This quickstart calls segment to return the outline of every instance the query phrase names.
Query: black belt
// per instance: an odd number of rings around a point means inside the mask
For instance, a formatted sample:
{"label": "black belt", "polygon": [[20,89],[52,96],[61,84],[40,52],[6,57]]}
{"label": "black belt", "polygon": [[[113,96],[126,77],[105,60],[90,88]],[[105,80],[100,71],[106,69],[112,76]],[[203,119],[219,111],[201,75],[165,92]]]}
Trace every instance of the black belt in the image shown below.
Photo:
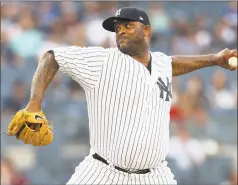
{"label": "black belt", "polygon": [[[150,172],[150,169],[144,169],[135,171],[131,171],[121,168],[117,166],[114,166],[114,168],[120,171],[122,171],[130,174],[132,173],[141,174],[145,174]],[[108,165],[110,164],[106,161],[106,160],[96,153],[92,155],[94,159],[96,159]]]}

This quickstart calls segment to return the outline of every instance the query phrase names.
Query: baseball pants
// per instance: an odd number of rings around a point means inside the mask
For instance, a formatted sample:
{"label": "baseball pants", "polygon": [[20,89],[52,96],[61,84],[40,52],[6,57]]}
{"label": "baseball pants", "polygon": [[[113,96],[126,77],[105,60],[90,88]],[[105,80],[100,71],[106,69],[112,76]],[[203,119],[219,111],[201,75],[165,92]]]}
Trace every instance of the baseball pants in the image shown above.
{"label": "baseball pants", "polygon": [[75,172],[67,183],[67,185],[83,185],[90,184],[97,185],[101,184],[103,185],[110,184],[115,185],[113,184],[118,184],[122,185],[123,184],[130,185],[134,184],[153,185],[165,185],[163,184],[172,185],[177,185],[177,181],[174,180],[174,176],[169,168],[166,161],[162,162],[160,166],[155,169],[151,169],[151,172],[144,174],[129,174],[125,172],[120,171],[114,168],[115,167],[111,164],[108,165],[98,160],[93,158],[92,155],[88,155],[75,169]]}

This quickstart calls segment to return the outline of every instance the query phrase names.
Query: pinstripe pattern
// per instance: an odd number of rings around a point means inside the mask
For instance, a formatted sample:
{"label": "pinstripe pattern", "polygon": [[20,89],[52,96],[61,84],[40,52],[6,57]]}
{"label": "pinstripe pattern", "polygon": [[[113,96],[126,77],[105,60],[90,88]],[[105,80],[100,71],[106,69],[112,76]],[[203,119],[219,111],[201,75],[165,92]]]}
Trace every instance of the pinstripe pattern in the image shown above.
{"label": "pinstripe pattern", "polygon": [[[132,185],[138,184],[153,185],[175,185],[177,184],[175,180],[173,180],[173,175],[168,173],[171,171],[166,166],[166,164],[160,164],[157,169],[152,169],[151,173],[143,174],[129,174],[119,171],[112,167],[92,158],[92,156],[87,156],[83,162],[75,169],[75,173],[71,178],[67,184],[68,185],[79,185],[96,184],[109,185],[120,184],[127,185],[125,184]],[[166,173],[163,173],[161,169],[163,169],[167,171]]]}
{"label": "pinstripe pattern", "polygon": [[116,48],[107,49],[96,47],[83,48],[72,46],[73,47],[59,48],[54,50],[56,60],[59,64],[61,71],[69,75],[83,87],[85,91],[88,104],[88,108],[91,149],[107,160],[108,162],[126,169],[136,169],[155,168],[157,172],[150,176],[150,180],[146,180],[146,176],[137,175],[134,179],[130,179],[126,175],[114,173],[107,167],[97,163],[93,162],[80,166],[70,181],[70,183],[77,184],[108,184],[113,183],[134,184],[132,183],[148,184],[153,183],[158,184],[169,184],[172,174],[167,168],[158,168],[167,155],[169,142],[169,123],[170,119],[169,114],[171,101],[165,101],[166,94],[161,98],[161,93],[167,93],[161,91],[157,82],[160,77],[165,85],[168,79],[171,84],[172,74],[171,58],[159,52],[152,52],[151,75],[145,66],[131,57],[122,53]]}

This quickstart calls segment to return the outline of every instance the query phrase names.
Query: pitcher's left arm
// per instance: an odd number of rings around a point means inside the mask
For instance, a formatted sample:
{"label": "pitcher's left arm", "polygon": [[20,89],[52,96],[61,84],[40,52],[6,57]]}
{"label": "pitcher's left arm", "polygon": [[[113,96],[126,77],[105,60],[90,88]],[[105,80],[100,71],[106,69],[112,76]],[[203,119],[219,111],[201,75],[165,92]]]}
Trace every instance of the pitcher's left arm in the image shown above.
{"label": "pitcher's left arm", "polygon": [[237,70],[237,67],[232,67],[228,64],[228,60],[229,58],[234,56],[237,57],[237,50],[236,50],[225,49],[220,52],[216,54],[200,55],[181,55],[172,56],[172,72],[173,76],[177,76],[191,72],[196,70],[199,69],[212,66],[218,66],[222,67],[226,69],[233,70]]}

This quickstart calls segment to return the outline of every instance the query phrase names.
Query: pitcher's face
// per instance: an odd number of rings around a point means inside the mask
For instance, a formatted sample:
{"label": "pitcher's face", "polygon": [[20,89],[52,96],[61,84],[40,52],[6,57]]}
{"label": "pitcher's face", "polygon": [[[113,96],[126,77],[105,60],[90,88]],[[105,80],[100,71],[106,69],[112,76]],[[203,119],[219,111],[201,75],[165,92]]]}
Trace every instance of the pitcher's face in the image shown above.
{"label": "pitcher's face", "polygon": [[135,53],[143,47],[145,43],[145,35],[143,29],[144,29],[144,25],[139,22],[135,21],[117,21],[115,24],[116,39],[117,45],[117,46],[121,52],[128,54],[133,54]]}

